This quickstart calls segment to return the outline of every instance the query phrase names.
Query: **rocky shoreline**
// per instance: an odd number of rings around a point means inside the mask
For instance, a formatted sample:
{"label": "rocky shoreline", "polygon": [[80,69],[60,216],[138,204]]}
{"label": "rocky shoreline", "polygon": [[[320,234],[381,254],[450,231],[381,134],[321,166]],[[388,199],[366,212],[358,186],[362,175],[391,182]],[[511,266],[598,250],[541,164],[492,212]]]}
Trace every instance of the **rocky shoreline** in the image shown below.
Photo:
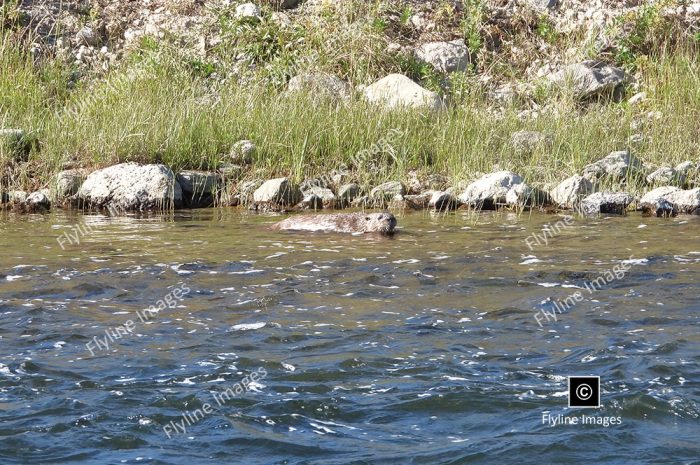
{"label": "rocky shoreline", "polygon": [[[415,172],[409,173],[408,179],[388,181],[367,189],[353,181],[353,172],[340,170],[328,176],[310,179],[298,184],[286,177],[270,179],[230,180],[232,173],[244,171],[243,166],[227,165],[216,171],[185,170],[175,173],[163,164],[122,163],[88,173],[81,169],[59,171],[50,187],[34,192],[16,191],[2,192],[2,209],[18,212],[36,213],[49,211],[52,207],[88,210],[107,210],[112,214],[146,211],[161,211],[180,208],[241,207],[260,212],[283,212],[329,210],[348,208],[380,208],[396,210],[430,210],[443,212],[459,209],[483,210],[512,209],[538,209],[546,211],[573,211],[585,216],[608,215],[623,215],[630,211],[639,211],[648,216],[671,217],[681,214],[700,215],[700,189],[687,182],[700,168],[698,164],[688,161],[673,167],[649,167],[627,151],[614,151],[607,156],[585,167],[581,174],[574,174],[552,187],[533,187],[515,172],[501,170],[485,174],[470,183],[450,186],[447,176],[433,174],[422,178]],[[241,141],[236,145],[237,161],[248,163],[255,145],[250,141]],[[632,179],[643,180],[648,189],[641,197],[625,191],[624,187]],[[543,135],[531,132],[526,134],[514,134],[515,139],[543,140]],[[613,184],[621,189],[604,189]]]}

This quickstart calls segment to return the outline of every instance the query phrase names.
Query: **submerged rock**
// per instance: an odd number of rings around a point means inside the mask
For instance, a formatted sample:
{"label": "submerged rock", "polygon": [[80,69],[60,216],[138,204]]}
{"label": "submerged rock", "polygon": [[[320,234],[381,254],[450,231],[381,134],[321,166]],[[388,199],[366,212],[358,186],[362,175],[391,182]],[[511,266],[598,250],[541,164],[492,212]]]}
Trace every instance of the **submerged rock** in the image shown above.
{"label": "submerged rock", "polygon": [[155,164],[141,165],[134,163],[123,163],[95,171],[89,175],[78,191],[78,199],[88,207],[143,211],[155,209],[159,210],[182,206],[182,190],[172,171],[164,165]]}
{"label": "submerged rock", "polygon": [[613,151],[607,156],[600,160],[586,166],[583,171],[583,176],[594,183],[606,178],[617,180],[623,180],[630,176],[633,176],[643,172],[643,164],[634,156],[627,151]]}
{"label": "submerged rock", "polygon": [[595,216],[599,214],[611,214],[624,215],[628,206],[634,202],[635,198],[629,194],[625,193],[603,192],[598,192],[585,197],[580,204],[581,213],[587,216]]}
{"label": "submerged rock", "polygon": [[466,70],[470,62],[470,52],[463,38],[447,42],[430,42],[422,45],[416,49],[415,54],[419,60],[429,64],[435,69],[440,72],[449,73]]}
{"label": "submerged rock", "polygon": [[458,199],[461,203],[469,205],[473,207],[487,209],[494,209],[498,203],[505,203],[507,193],[513,186],[523,183],[523,179],[515,173],[508,171],[500,171],[484,175],[474,182],[468,185],[464,192],[459,195]]}
{"label": "submerged rock", "polygon": [[559,71],[550,75],[549,80],[552,84],[564,88],[570,88],[578,100],[585,100],[600,97],[611,97],[617,100],[623,96],[625,84],[629,79],[623,70],[599,61],[588,60],[583,62],[567,66]]}
{"label": "submerged rock", "polygon": [[659,199],[654,203],[644,203],[640,202],[639,208],[645,216],[668,217],[672,217],[677,216],[678,212],[674,205],[668,201],[664,199]]}
{"label": "submerged rock", "polygon": [[292,205],[298,203],[302,197],[301,192],[298,187],[294,185],[285,177],[269,180],[262,184],[253,194],[253,201],[260,203],[268,203],[282,205]]}
{"label": "submerged rock", "polygon": [[380,105],[387,109],[408,108],[418,109],[437,110],[441,109],[443,106],[442,100],[437,93],[427,90],[404,75],[398,74],[391,74],[364,88],[364,96],[368,102]]}
{"label": "submerged rock", "polygon": [[575,175],[566,179],[556,186],[550,193],[552,200],[558,205],[563,208],[574,209],[579,205],[581,199],[594,192],[594,188],[591,182],[582,176]]}

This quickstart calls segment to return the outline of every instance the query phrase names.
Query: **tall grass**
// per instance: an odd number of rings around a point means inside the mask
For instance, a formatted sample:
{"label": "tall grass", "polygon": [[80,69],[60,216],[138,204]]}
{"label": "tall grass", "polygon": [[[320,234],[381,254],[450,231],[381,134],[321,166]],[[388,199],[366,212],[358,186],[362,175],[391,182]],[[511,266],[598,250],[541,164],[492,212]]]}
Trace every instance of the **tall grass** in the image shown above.
{"label": "tall grass", "polygon": [[[437,115],[408,111],[382,112],[357,97],[345,105],[297,94],[291,96],[270,80],[249,83],[221,82],[202,75],[189,58],[166,46],[145,47],[105,75],[70,88],[70,68],[53,59],[35,65],[22,48],[4,38],[0,50],[0,127],[17,127],[37,132],[42,144],[31,156],[37,180],[44,184],[68,161],[90,169],[125,161],[162,162],[175,169],[217,169],[236,140],[253,139],[257,145],[256,159],[246,177],[291,176],[297,180],[317,176],[353,162],[353,155],[372,146],[394,129],[403,134],[386,153],[378,153],[363,166],[355,166],[357,179],[367,186],[391,179],[405,179],[409,170],[447,174],[454,184],[495,168],[516,170],[534,185],[552,183],[579,172],[583,166],[615,150],[631,149],[641,160],[660,165],[672,165],[689,159],[697,161],[700,154],[700,76],[697,51],[691,47],[660,53],[644,71],[641,87],[649,93],[647,101],[638,106],[610,103],[584,108],[564,96],[548,95],[550,106],[556,110],[530,119],[521,119],[515,106],[495,112],[483,96],[475,95]],[[509,140],[516,130],[536,130],[552,135],[553,144],[530,153],[516,153]],[[634,133],[644,134],[643,143],[630,147],[628,138]],[[27,185],[29,178],[12,176],[10,181]],[[661,118],[648,117],[649,112],[660,112]],[[11,162],[3,155],[3,166]]]}

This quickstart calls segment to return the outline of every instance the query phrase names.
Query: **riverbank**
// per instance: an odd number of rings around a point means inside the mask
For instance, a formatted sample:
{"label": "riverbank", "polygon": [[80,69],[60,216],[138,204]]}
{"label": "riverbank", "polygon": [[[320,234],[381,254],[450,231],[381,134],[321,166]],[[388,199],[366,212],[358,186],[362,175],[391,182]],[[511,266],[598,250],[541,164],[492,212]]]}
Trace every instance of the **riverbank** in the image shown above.
{"label": "riverbank", "polygon": [[641,7],[585,7],[573,2],[540,9],[520,5],[507,14],[488,2],[458,6],[449,2],[378,2],[370,5],[346,2],[320,8],[311,1],[280,12],[263,5],[250,16],[237,4],[178,9],[174,17],[192,20],[206,41],[198,52],[185,32],[143,26],[172,8],[165,1],[162,13],[152,9],[135,32],[120,26],[114,34],[106,26],[117,20],[100,7],[80,21],[94,33],[94,38],[81,26],[50,33],[4,16],[0,64],[0,127],[5,129],[0,148],[2,190],[11,201],[13,191],[55,190],[60,172],[73,169],[80,179],[94,171],[124,162],[160,164],[173,173],[205,171],[216,187],[211,202],[226,205],[244,202],[251,185],[283,176],[300,188],[321,177],[337,197],[342,184],[356,183],[361,195],[370,195],[373,189],[389,181],[402,183],[406,196],[450,189],[456,198],[484,174],[506,170],[516,173],[531,187],[550,193],[557,185],[613,151],[627,151],[643,165],[634,176],[596,178],[596,190],[624,192],[640,198],[655,186],[670,185],[685,189],[698,187],[700,88],[698,72],[697,16],[691,7],[664,1]]}

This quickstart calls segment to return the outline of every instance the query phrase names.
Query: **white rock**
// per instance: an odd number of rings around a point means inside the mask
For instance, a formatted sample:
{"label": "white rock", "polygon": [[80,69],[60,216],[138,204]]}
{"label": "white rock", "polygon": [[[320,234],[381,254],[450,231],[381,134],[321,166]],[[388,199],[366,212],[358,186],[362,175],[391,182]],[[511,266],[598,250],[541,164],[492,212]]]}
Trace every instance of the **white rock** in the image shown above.
{"label": "white rock", "polygon": [[404,75],[398,74],[391,74],[364,88],[364,93],[365,97],[369,102],[380,105],[388,109],[402,108],[408,108],[434,110],[440,110],[443,106],[442,101],[437,93],[427,90]]}
{"label": "white rock", "polygon": [[429,64],[438,71],[445,73],[449,73],[466,70],[470,61],[470,55],[469,50],[466,45],[464,39],[460,39],[447,42],[430,42],[422,45],[416,49],[415,54],[418,59]]}
{"label": "white rock", "polygon": [[581,201],[580,208],[583,215],[590,216],[594,216],[600,214],[616,214],[620,215],[624,214],[628,206],[635,200],[634,197],[626,193],[604,192],[597,192],[586,197]]}
{"label": "white rock", "polygon": [[495,208],[495,204],[500,203],[504,203],[506,195],[513,186],[522,183],[523,179],[515,173],[508,171],[500,171],[484,175],[474,182],[468,185],[464,192],[458,198],[459,202],[480,208]]}
{"label": "white rock", "polygon": [[289,205],[297,203],[301,199],[302,195],[298,188],[291,183],[286,177],[269,180],[262,184],[253,194],[253,200],[256,202],[268,202],[281,205]]}
{"label": "white rock", "polygon": [[88,206],[121,210],[135,210],[166,209],[180,206],[182,201],[182,192],[180,186],[171,170],[163,165],[141,165],[134,163],[123,163],[95,171],[89,175],[78,191],[78,198]]}
{"label": "white rock", "polygon": [[576,97],[583,100],[593,97],[611,95],[620,88],[627,82],[628,78],[624,71],[620,69],[600,62],[589,60],[579,63],[570,65],[559,71],[549,75],[549,81],[554,84],[561,87],[570,87],[573,91]]}
{"label": "white rock", "polygon": [[258,20],[261,19],[261,10],[256,4],[252,3],[244,3],[236,7],[235,14],[235,18],[240,19]]}
{"label": "white rock", "polygon": [[582,198],[594,192],[594,188],[591,182],[582,176],[575,175],[566,179],[556,186],[550,193],[551,198],[555,203],[564,208],[568,208],[572,209],[577,207]]}

